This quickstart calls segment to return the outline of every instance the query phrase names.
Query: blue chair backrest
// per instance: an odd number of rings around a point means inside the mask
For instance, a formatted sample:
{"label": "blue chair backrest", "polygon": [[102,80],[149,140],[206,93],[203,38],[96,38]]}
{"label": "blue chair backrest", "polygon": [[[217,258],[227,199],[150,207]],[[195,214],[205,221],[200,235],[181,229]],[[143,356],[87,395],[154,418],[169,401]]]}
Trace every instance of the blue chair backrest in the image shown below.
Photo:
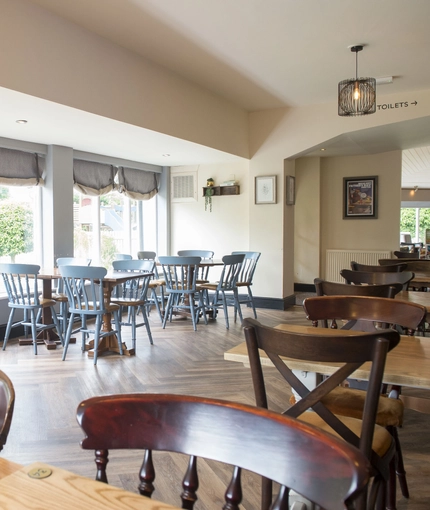
{"label": "blue chair backrest", "polygon": [[162,267],[165,279],[167,291],[171,293],[196,292],[196,282],[199,262],[201,262],[201,257],[164,256],[158,258]]}
{"label": "blue chair backrest", "polygon": [[104,267],[90,266],[74,266],[64,265],[59,268],[65,291],[67,295],[69,303],[69,311],[75,313],[93,315],[105,313],[105,308],[102,281],[108,272]]}
{"label": "blue chair backrest", "polygon": [[242,253],[237,255],[227,255],[222,258],[224,265],[218,284],[218,290],[233,290],[235,287],[239,277],[242,264],[245,257]]}
{"label": "blue chair backrest", "polygon": [[114,271],[139,271],[147,273],[153,272],[155,264],[155,260],[138,260],[134,259],[132,260],[117,260],[112,262],[112,264]]}
{"label": "blue chair backrest", "polygon": [[61,258],[57,258],[57,267],[59,267],[63,265],[73,265],[78,266],[76,265],[88,266],[92,263],[90,258],[68,257],[59,257]]}
{"label": "blue chair backrest", "polygon": [[201,259],[213,259],[214,253],[213,251],[205,250],[181,250],[177,252],[178,257],[179,256],[194,257],[201,257]]}
{"label": "blue chair backrest", "polygon": [[258,252],[244,251],[242,252],[238,251],[234,251],[231,255],[237,255],[242,254],[246,256],[243,262],[239,276],[237,281],[239,282],[248,283],[250,286],[252,283],[253,277],[256,267],[258,261],[262,253]]}
{"label": "blue chair backrest", "polygon": [[32,306],[40,306],[37,275],[40,270],[40,266],[31,264],[4,263],[0,265],[0,272],[2,276],[5,288],[8,295],[9,305],[14,307],[21,308]]}
{"label": "blue chair backrest", "polygon": [[115,260],[132,260],[132,255],[128,254],[115,253]]}

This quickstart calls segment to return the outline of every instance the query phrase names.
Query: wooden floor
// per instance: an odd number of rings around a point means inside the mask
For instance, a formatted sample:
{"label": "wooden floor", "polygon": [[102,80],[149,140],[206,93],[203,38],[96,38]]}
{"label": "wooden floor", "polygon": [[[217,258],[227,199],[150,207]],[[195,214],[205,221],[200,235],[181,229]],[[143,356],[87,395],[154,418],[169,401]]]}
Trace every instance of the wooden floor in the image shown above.
{"label": "wooden floor", "polygon": [[[31,346],[19,346],[17,341],[10,340],[6,351],[0,351],[1,368],[13,381],[16,391],[16,405],[11,431],[2,456],[23,464],[42,461],[91,477],[96,475],[92,452],[80,450],[79,442],[83,436],[75,418],[78,403],[91,396],[115,393],[143,392],[188,394],[226,399],[254,405],[254,399],[249,370],[236,363],[223,360],[223,353],[244,340],[241,328],[231,320],[230,330],[226,330],[222,312],[218,319],[206,325],[199,323],[197,333],[192,330],[191,321],[177,320],[162,329],[156,313],[151,314],[154,345],[150,346],[143,327],[138,330],[137,353],[135,357],[105,356],[99,358],[97,367],[79,350],[79,344],[69,346],[66,362],[61,362],[62,348],[50,352],[40,345],[38,356],[33,355]],[[400,432],[411,495],[409,501],[398,495],[398,510],[428,510],[430,506],[430,416],[407,410],[404,427]],[[155,498],[180,506],[178,497],[182,472],[177,469],[185,464],[186,458],[159,453],[155,459],[160,470],[156,483]],[[212,462],[200,463],[202,478],[197,509],[210,510],[223,506],[221,500],[228,474],[226,470]],[[137,475],[142,457],[140,452],[125,451],[112,454],[108,469],[110,483],[135,491],[137,484]],[[269,326],[287,322],[307,323],[300,305],[286,311],[258,310],[259,320]],[[274,369],[267,369],[272,400],[271,406],[275,411],[286,407],[290,393],[277,376]],[[245,474],[244,509],[253,510],[259,508],[259,481],[254,475]],[[129,336],[128,328],[124,328],[123,337],[126,341]],[[250,309],[244,309],[244,316],[251,316]]]}

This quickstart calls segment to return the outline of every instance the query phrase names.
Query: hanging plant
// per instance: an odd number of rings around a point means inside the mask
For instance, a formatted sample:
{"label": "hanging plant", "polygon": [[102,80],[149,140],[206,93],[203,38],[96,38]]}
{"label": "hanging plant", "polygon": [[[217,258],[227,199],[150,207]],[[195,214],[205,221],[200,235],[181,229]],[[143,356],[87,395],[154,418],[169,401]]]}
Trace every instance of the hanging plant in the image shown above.
{"label": "hanging plant", "polygon": [[205,210],[206,212],[209,205],[209,211],[212,212],[212,196],[214,195],[214,191],[213,187],[207,187],[205,190]]}

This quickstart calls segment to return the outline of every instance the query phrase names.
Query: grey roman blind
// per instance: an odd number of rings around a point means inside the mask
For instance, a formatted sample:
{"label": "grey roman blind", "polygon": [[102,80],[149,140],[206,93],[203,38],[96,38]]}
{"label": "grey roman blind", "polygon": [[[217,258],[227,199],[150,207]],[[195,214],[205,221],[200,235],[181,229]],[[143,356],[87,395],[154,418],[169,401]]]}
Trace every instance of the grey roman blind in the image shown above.
{"label": "grey roman blind", "polygon": [[24,186],[43,185],[42,175],[45,163],[45,159],[36,154],[22,151],[4,148],[0,148],[0,184],[5,185]]}
{"label": "grey roman blind", "polygon": [[129,198],[136,200],[149,200],[158,193],[160,174],[152,172],[123,167],[119,167],[118,172],[118,177],[119,191]]}
{"label": "grey roman blind", "polygon": [[75,159],[73,165],[74,188],[83,194],[97,196],[106,194],[112,191],[115,187],[115,183],[114,181],[117,169],[112,165]]}

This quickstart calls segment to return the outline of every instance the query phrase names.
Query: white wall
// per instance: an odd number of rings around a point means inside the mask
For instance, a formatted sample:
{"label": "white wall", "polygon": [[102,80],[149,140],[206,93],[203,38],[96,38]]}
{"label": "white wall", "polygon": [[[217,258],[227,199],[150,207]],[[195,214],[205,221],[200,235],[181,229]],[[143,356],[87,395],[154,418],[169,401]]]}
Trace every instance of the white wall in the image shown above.
{"label": "white wall", "polygon": [[[214,258],[219,258],[234,251],[249,250],[249,215],[248,198],[250,193],[248,176],[249,170],[249,163],[246,159],[240,162],[221,165],[204,165],[188,167],[186,166],[174,167],[178,171],[198,170],[198,182],[197,201],[171,204],[171,254],[176,254],[178,250],[187,249],[207,249],[215,252]],[[224,196],[212,196],[212,212],[205,211],[205,200],[203,196],[203,189],[208,178],[212,177],[217,185],[224,181],[230,180],[233,175],[240,185],[240,195]]]}

